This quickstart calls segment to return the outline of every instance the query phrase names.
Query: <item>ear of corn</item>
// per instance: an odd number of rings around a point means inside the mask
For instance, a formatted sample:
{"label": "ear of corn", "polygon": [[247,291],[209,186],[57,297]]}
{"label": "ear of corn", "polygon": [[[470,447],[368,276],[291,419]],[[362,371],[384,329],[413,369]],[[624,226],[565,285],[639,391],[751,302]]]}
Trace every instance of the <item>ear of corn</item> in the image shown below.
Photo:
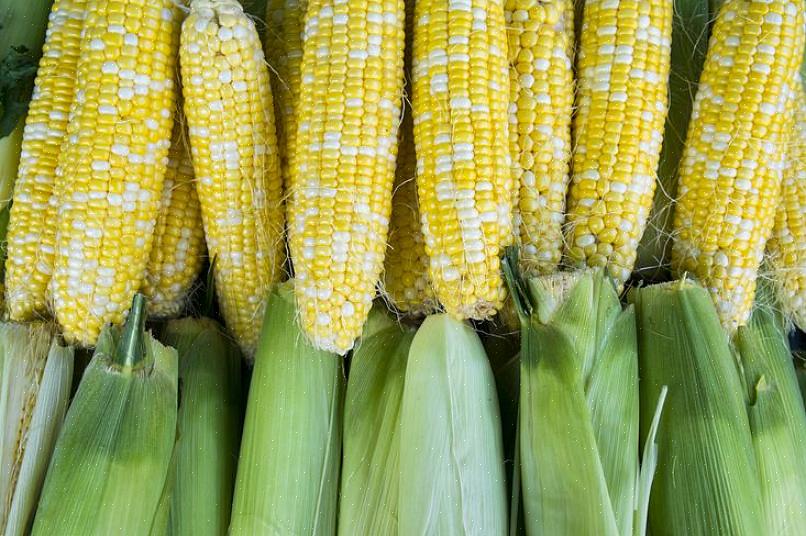
{"label": "ear of corn", "polygon": [[56,218],[60,197],[55,187],[57,168],[67,129],[69,115],[74,97],[82,31],[88,0],[55,0],[50,13],[47,32],[22,139],[21,155],[7,237],[8,243],[5,282],[9,315],[12,320],[30,320],[47,312],[46,290],[53,273],[57,226]]}
{"label": "ear of corn", "polygon": [[51,327],[37,323],[25,325],[15,324],[0,324],[0,361],[2,368],[0,374],[0,443],[2,450],[0,457],[0,532],[8,536],[27,534],[31,526],[50,457],[68,405],[73,369],[73,350],[59,345],[52,337],[53,331]]}
{"label": "ear of corn", "polygon": [[504,5],[509,43],[508,52],[510,67],[509,129],[510,153],[519,197],[515,209],[521,248],[521,264],[527,274],[552,273],[559,266],[563,245],[563,225],[571,154],[571,120],[574,96],[573,65],[573,43],[574,37],[572,0],[553,0],[548,2],[529,0],[506,0]]}
{"label": "ear of corn", "polygon": [[[400,449],[400,415],[408,355],[414,332],[406,328],[393,324],[388,327],[367,335],[366,330],[352,356],[344,410],[344,443],[343,463],[339,502],[339,534],[370,535],[393,535],[398,533],[398,500]],[[369,317],[387,314],[374,308]]]}
{"label": "ear of corn", "polygon": [[200,206],[193,178],[193,169],[182,123],[178,121],[174,126],[174,131],[171,148],[169,152],[159,211],[154,231],[153,243],[141,291],[149,298],[149,314],[155,317],[166,317],[178,315],[186,304],[189,292],[201,269],[206,251]]}
{"label": "ear of corn", "polygon": [[401,413],[398,507],[398,534],[429,534],[504,535],[507,525],[507,509],[500,418],[493,375],[480,340],[469,326],[445,314],[428,316],[412,340],[406,371]]}
{"label": "ear of corn", "polygon": [[282,236],[284,215],[281,171],[274,124],[274,112],[268,72],[255,26],[235,0],[193,0],[188,18],[183,23],[180,53],[185,114],[187,118],[193,163],[209,255],[213,259],[216,290],[224,319],[248,359],[253,356],[258,339],[267,291],[281,278],[285,252]]}
{"label": "ear of corn", "polygon": [[806,329],[806,94],[801,83],[795,89],[795,116],[794,127],[784,165],[780,203],[776,210],[774,226],[767,247],[767,251],[778,301],[787,319],[802,329]]}
{"label": "ear of corn", "polygon": [[168,322],[160,339],[177,350],[179,363],[179,379],[182,387],[177,420],[177,439],[172,470],[168,478],[172,478],[168,534],[218,535],[226,534],[229,523],[241,427],[241,357],[237,348],[230,342],[218,324],[206,318],[186,318]]}
{"label": "ear of corn", "polygon": [[746,411],[742,382],[727,339],[707,291],[686,279],[675,282],[651,286],[632,292],[630,298],[635,304],[638,330],[641,418],[641,432],[645,437],[653,419],[652,411],[646,411],[658,398],[665,385],[669,387],[657,437],[658,466],[650,500],[649,523],[652,534],[710,535],[717,531],[722,534],[764,534],[764,519],[750,427]]}
{"label": "ear of corn", "polygon": [[163,346],[144,331],[145,301],[138,293],[135,297],[126,325],[122,330],[114,327],[106,328],[99,339],[93,358],[84,374],[59,436],[45,481],[33,526],[32,535],[64,534],[105,535],[121,532],[132,535],[149,534],[165,482],[176,435],[177,397],[177,355],[175,350]]}
{"label": "ear of corn", "polygon": [[298,313],[290,283],[278,285],[270,295],[250,385],[229,534],[234,536],[259,534],[268,531],[280,534],[333,534],[336,528],[337,496],[339,477],[344,376],[341,357],[313,348],[299,328],[296,319]]}
{"label": "ear of corn", "polygon": [[456,317],[481,319],[490,318],[501,305],[505,294],[500,272],[500,252],[513,239],[512,208],[515,191],[508,151],[508,71],[503,0],[458,2],[446,0],[425,0],[415,4],[413,59],[413,91],[414,135],[417,157],[417,188],[426,252],[430,258],[429,275],[437,298],[448,313]]}
{"label": "ear of corn", "polygon": [[391,203],[402,92],[405,12],[403,0],[386,0],[382,2],[315,0],[309,3],[305,29],[299,105],[299,125],[291,177],[291,201],[289,228],[289,241],[295,276],[295,291],[304,331],[316,347],[341,354],[346,353],[353,345],[369,312],[383,265]]}
{"label": "ear of corn", "polygon": [[81,54],[77,66],[75,98],[70,114],[65,145],[59,156],[55,189],[64,193],[60,196],[54,270],[50,286],[53,308],[66,340],[86,346],[93,346],[105,323],[121,323],[143,279],[151,248],[154,228],[159,209],[175,104],[174,73],[178,40],[179,7],[171,0],[152,2],[134,0],[127,3],[125,13],[115,0],[90,0],[81,40]]}
{"label": "ear of corn", "polygon": [[722,5],[715,23],[695,102],[680,170],[678,200],[675,211],[672,268],[678,274],[691,271],[713,295],[723,325],[731,332],[748,320],[753,301],[759,265],[763,256],[765,244],[772,230],[781,187],[784,152],[790,132],[788,105],[804,50],[803,3],[780,0],[729,0]]}
{"label": "ear of corn", "polygon": [[806,441],[806,413],[799,389],[790,351],[786,336],[771,312],[757,307],[746,327],[739,328],[736,340],[749,393],[748,413],[752,438],[758,465],[762,500],[766,522],[763,533],[781,535],[799,535],[806,526],[806,469],[803,465],[802,458]]}

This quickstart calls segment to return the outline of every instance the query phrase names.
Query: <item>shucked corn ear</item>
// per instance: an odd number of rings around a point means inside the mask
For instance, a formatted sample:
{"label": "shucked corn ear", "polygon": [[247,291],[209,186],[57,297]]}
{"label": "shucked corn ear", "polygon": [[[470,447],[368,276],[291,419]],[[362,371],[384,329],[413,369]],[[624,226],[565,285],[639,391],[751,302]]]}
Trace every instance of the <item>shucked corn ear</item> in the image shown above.
{"label": "shucked corn ear", "polygon": [[270,530],[279,534],[335,534],[337,502],[340,460],[342,407],[344,386],[342,359],[337,355],[319,350],[311,346],[297,324],[297,310],[290,282],[279,285],[270,293],[250,387],[241,446],[229,534],[236,536],[250,536]]}
{"label": "shucked corn ear", "polygon": [[618,3],[607,0],[585,1],[578,61],[578,108],[574,124],[574,159],[566,226],[566,255],[571,265],[605,266],[620,288],[630,276],[636,258],[638,244],[644,231],[652,203],[667,107],[667,92],[670,64],[673,0],[624,0]]}
{"label": "shucked corn ear", "polygon": [[68,412],[54,451],[37,510],[32,532],[35,536],[55,534],[107,535],[111,534],[146,535],[150,533],[167,474],[175,440],[177,412],[177,355],[174,349],[163,346],[144,331],[146,311],[143,296],[136,294],[125,328],[109,327],[103,331]]}
{"label": "shucked corn ear", "polygon": [[691,271],[711,293],[723,325],[731,332],[749,318],[754,297],[758,270],[767,240],[772,230],[781,189],[783,164],[791,127],[788,108],[804,48],[803,3],[786,0],[728,0],[722,6],[716,19],[695,102],[680,171],[678,197],[675,212],[672,268],[678,274]]}
{"label": "shucked corn ear", "polygon": [[177,315],[185,306],[189,292],[201,269],[206,252],[200,206],[193,177],[193,169],[183,123],[176,122],[171,147],[169,152],[159,211],[154,231],[153,243],[142,287],[142,291],[149,300],[149,314],[155,317],[165,317]]}
{"label": "shucked corn ear", "polygon": [[514,185],[510,167],[508,139],[508,72],[503,0],[458,2],[446,0],[423,0],[415,4],[413,59],[413,89],[414,135],[417,158],[417,188],[426,252],[430,259],[429,274],[437,298],[449,314],[463,318],[485,319],[492,316],[502,303],[505,293],[500,273],[499,253],[512,241],[512,212]]}
{"label": "shucked corn ear", "polygon": [[352,347],[370,310],[383,265],[391,203],[403,82],[403,66],[405,13],[403,0],[385,0],[381,2],[314,0],[309,2],[303,43],[302,80],[298,110],[299,124],[291,173],[291,200],[289,218],[289,241],[295,277],[295,290],[303,330],[317,348],[343,354]]}
{"label": "shucked corn ear", "polygon": [[54,311],[66,340],[86,346],[94,345],[102,327],[107,323],[121,324],[144,275],[153,239],[153,231],[158,214],[173,120],[175,97],[174,79],[180,10],[174,0],[130,0],[124,9],[115,0],[92,0],[86,18],[81,41],[81,54],[77,66],[75,98],[71,109],[65,145],[59,156],[55,188],[60,193],[55,263],[50,289]]}
{"label": "shucked corn ear", "polygon": [[20,161],[7,237],[8,245],[5,280],[8,313],[11,320],[30,320],[47,312],[46,290],[52,275],[56,248],[57,212],[60,196],[55,187],[57,165],[67,129],[68,117],[74,97],[82,31],[88,0],[55,0],[50,13],[47,32],[23,135]]}
{"label": "shucked corn ear", "polygon": [[777,300],[787,319],[793,321],[800,329],[806,329],[806,95],[801,83],[795,89],[795,121],[784,165],[782,188],[779,204],[776,211],[774,227],[767,246],[767,251],[772,269],[772,277],[777,293]]}
{"label": "shucked corn ear", "polygon": [[771,311],[764,308],[756,308],[746,326],[739,328],[736,338],[749,395],[748,410],[751,434],[758,467],[765,522],[763,534],[792,535],[801,534],[806,524],[806,466],[802,463],[806,436],[806,415],[786,334]]}
{"label": "shucked corn ear", "polygon": [[519,196],[515,211],[517,215],[516,224],[521,246],[521,263],[527,273],[552,273],[559,264],[563,247],[563,225],[571,155],[571,123],[574,95],[573,66],[573,0],[506,0],[504,4],[509,44],[508,48],[510,81],[509,122],[510,155]]}
{"label": "shucked corn ear", "polygon": [[226,535],[229,524],[241,428],[242,403],[241,358],[239,351],[217,323],[207,318],[184,318],[167,323],[160,339],[177,350],[179,363],[178,376],[182,386],[177,419],[177,440],[171,469],[168,476],[168,499],[170,506],[166,533],[177,535]]}
{"label": "shucked corn ear", "polygon": [[216,291],[224,319],[248,359],[254,354],[268,291],[281,278],[285,252],[282,236],[284,222],[283,191],[268,70],[253,21],[246,16],[237,0],[194,0],[182,27],[180,55],[185,114],[187,119],[193,163],[209,255],[213,263]]}
{"label": "shucked corn ear", "polygon": [[412,340],[407,364],[401,410],[398,509],[398,533],[402,534],[504,535],[507,527],[507,507],[500,416],[493,374],[480,340],[471,327],[445,314],[428,316]]}
{"label": "shucked corn ear", "polygon": [[73,370],[73,348],[60,346],[53,338],[53,327],[39,323],[23,324],[2,323],[0,327],[0,416],[0,516],[0,533],[10,536],[27,534],[32,522],[47,468],[69,401]]}
{"label": "shucked corn ear", "polygon": [[641,421],[641,434],[647,435],[653,415],[645,409],[654,404],[665,385],[669,388],[657,438],[658,467],[650,499],[649,520],[651,534],[710,535],[714,534],[749,535],[765,534],[761,495],[742,382],[728,342],[708,293],[701,287],[685,279],[632,291],[630,298],[635,305],[638,333]]}

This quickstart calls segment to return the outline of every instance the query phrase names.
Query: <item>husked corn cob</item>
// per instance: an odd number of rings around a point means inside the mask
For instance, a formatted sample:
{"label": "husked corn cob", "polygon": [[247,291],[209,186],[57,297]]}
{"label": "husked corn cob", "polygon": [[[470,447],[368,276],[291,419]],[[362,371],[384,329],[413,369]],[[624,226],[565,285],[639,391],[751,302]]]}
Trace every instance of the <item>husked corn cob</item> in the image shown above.
{"label": "husked corn cob", "polygon": [[188,122],[193,162],[209,255],[213,261],[216,290],[224,319],[244,353],[251,359],[258,339],[268,290],[281,278],[285,249],[282,237],[284,218],[282,183],[268,70],[254,23],[245,14],[237,0],[194,0],[183,26],[180,55],[185,114]]}
{"label": "husked corn cob", "polygon": [[375,4],[359,0],[316,0],[309,3],[303,45],[298,135],[295,144],[291,189],[292,198],[289,227],[289,238],[295,277],[295,290],[302,328],[317,348],[342,354],[349,350],[358,336],[369,312],[383,265],[394,178],[403,78],[404,29],[405,17],[403,0],[384,0]]}
{"label": "husked corn cob", "polygon": [[754,297],[758,270],[774,221],[780,193],[785,147],[789,140],[791,114],[787,110],[803,50],[803,7],[801,3],[784,0],[729,0],[722,5],[715,23],[693,110],[680,171],[678,197],[675,214],[672,268],[678,274],[690,272],[699,278],[715,300],[721,321],[729,332],[748,320]]}
{"label": "husked corn cob", "polygon": [[416,160],[413,137],[411,111],[409,107],[404,113],[399,140],[395,186],[392,201],[392,212],[384,272],[384,290],[387,297],[398,311],[415,315],[425,315],[437,309],[438,304],[435,300],[428,275],[428,257],[425,251],[425,244],[420,224],[416,185]]}
{"label": "husked corn cob", "polygon": [[778,301],[784,310],[785,315],[801,329],[806,331],[806,97],[802,84],[796,88],[795,115],[794,127],[786,156],[782,187],[781,200],[776,211],[774,227],[767,248],[773,270],[772,276],[777,292]]}
{"label": "husked corn cob", "polygon": [[563,247],[563,225],[571,154],[571,122],[574,94],[572,55],[573,33],[573,0],[506,0],[504,9],[507,22],[510,85],[509,118],[510,153],[519,196],[515,210],[521,249],[521,266],[527,275],[546,274],[553,272],[559,264]]}
{"label": "husked corn cob", "polygon": [[197,278],[205,257],[205,245],[200,206],[193,178],[193,169],[183,123],[175,122],[171,147],[169,151],[160,209],[154,232],[154,239],[143,285],[142,291],[149,299],[149,314],[156,317],[166,317],[178,314],[184,306],[191,286]]}
{"label": "husked corn cob", "polygon": [[578,60],[579,88],[578,109],[574,124],[575,148],[566,227],[566,258],[572,266],[607,266],[610,276],[621,286],[630,276],[652,204],[667,108],[667,90],[670,65],[673,0],[625,0],[618,2],[607,0],[593,0],[585,3]]}
{"label": "husked corn cob", "polygon": [[53,189],[59,156],[67,128],[69,114],[74,95],[76,72],[80,51],[81,34],[88,0],[55,0],[50,13],[46,37],[23,133],[20,161],[7,237],[8,245],[5,280],[8,311],[10,319],[16,321],[30,320],[47,312],[46,290],[53,271],[56,234],[56,214],[58,207],[59,192]]}
{"label": "husked corn cob", "polygon": [[417,157],[417,189],[430,276],[436,296],[449,314],[456,317],[481,319],[491,317],[502,303],[505,293],[500,271],[500,251],[512,241],[512,209],[514,181],[511,175],[508,140],[508,70],[503,0],[481,1],[424,0],[416,3],[414,25],[413,84],[414,134]]}
{"label": "husked corn cob", "polygon": [[172,0],[129,0],[124,8],[115,0],[92,0],[88,6],[77,69],[76,94],[67,131],[67,139],[59,159],[55,188],[60,194],[55,266],[50,288],[56,317],[68,342],[94,346],[102,326],[121,323],[144,277],[160,203],[167,155],[170,144],[175,100],[174,74],[178,37],[179,8]]}

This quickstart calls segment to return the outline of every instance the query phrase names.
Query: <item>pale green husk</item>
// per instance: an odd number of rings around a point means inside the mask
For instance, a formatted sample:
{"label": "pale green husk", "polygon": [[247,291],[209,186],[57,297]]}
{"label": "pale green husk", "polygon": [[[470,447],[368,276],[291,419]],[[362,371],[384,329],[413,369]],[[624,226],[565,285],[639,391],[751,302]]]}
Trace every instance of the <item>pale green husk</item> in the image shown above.
{"label": "pale green husk", "polygon": [[273,291],[269,297],[250,387],[240,454],[230,529],[230,535],[329,535],[335,533],[341,446],[341,421],[345,378],[342,357],[314,349],[299,328],[291,283],[284,283]]}
{"label": "pale green husk", "polygon": [[772,312],[763,308],[757,308],[747,326],[739,328],[736,340],[745,376],[745,383],[750,391],[748,411],[751,431],[757,461],[766,522],[765,533],[783,536],[803,534],[806,529],[806,430],[806,415],[786,335]]}
{"label": "pale green husk", "polygon": [[166,477],[176,435],[177,373],[177,355],[175,350],[164,346],[144,332],[145,305],[142,296],[137,295],[125,326],[122,330],[112,327],[103,330],[91,362],[85,371],[58,438],[45,481],[33,528],[33,535],[98,535],[125,534],[129,536],[146,535],[150,533]]}
{"label": "pale green husk", "polygon": [[344,406],[343,461],[339,506],[339,534],[374,536],[378,535],[393,536],[398,533],[398,501],[401,405],[409,350],[414,334],[413,330],[393,323],[386,324],[386,328],[378,330],[373,327],[383,323],[377,317],[389,317],[383,311],[373,310],[368,321],[370,329],[365,332],[352,356]]}
{"label": "pale green husk", "polygon": [[507,509],[500,419],[494,377],[480,340],[472,328],[443,314],[428,316],[416,334],[411,345],[406,372],[402,407],[400,439],[399,535],[439,534],[496,536],[505,534],[507,527]]}
{"label": "pale green husk", "polygon": [[53,337],[52,327],[41,324],[5,324],[0,324],[0,367],[2,371],[0,391],[0,443],[3,449],[0,463],[3,504],[0,531],[7,536],[28,534],[49,461],[68,405],[73,369],[73,349],[61,346]]}
{"label": "pale green husk", "polygon": [[166,344],[176,348],[179,361],[179,380],[181,386],[174,459],[170,474],[168,527],[166,533],[178,535],[226,535],[229,524],[240,438],[242,414],[241,357],[239,351],[215,321],[205,318],[185,318],[168,322],[160,338]]}
{"label": "pale green husk", "polygon": [[650,428],[653,414],[647,410],[657,399],[665,385],[669,388],[657,437],[658,465],[650,501],[649,522],[652,535],[764,535],[761,495],[742,383],[727,337],[720,324],[712,301],[707,291],[690,281],[684,280],[642,288],[629,295],[636,307],[641,385],[641,429],[644,436]]}

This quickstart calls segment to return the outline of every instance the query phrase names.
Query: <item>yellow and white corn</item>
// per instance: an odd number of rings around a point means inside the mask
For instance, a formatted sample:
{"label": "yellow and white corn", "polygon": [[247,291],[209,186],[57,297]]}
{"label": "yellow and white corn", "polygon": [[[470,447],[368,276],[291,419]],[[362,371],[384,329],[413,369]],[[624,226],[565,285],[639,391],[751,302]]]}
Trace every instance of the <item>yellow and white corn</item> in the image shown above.
{"label": "yellow and white corn", "polygon": [[578,60],[578,108],[574,124],[574,148],[572,181],[569,195],[566,228],[566,259],[571,266],[606,266],[611,277],[621,286],[630,276],[652,204],[667,108],[667,90],[670,65],[673,0],[590,0],[585,3]]}
{"label": "yellow and white corn", "polygon": [[784,157],[791,127],[791,109],[787,111],[803,52],[803,4],[788,0],[728,0],[721,7],[714,26],[694,105],[681,167],[675,216],[672,268],[679,275],[689,272],[699,279],[715,300],[722,324],[730,333],[748,320],[754,298],[758,269],[773,226],[781,188]]}
{"label": "yellow and white corn", "polygon": [[260,331],[268,290],[281,279],[285,253],[282,236],[284,217],[282,182],[268,69],[254,24],[236,0],[194,0],[182,28],[180,55],[184,103],[197,187],[208,250],[213,267],[217,295],[225,322],[248,358],[253,355]]}

